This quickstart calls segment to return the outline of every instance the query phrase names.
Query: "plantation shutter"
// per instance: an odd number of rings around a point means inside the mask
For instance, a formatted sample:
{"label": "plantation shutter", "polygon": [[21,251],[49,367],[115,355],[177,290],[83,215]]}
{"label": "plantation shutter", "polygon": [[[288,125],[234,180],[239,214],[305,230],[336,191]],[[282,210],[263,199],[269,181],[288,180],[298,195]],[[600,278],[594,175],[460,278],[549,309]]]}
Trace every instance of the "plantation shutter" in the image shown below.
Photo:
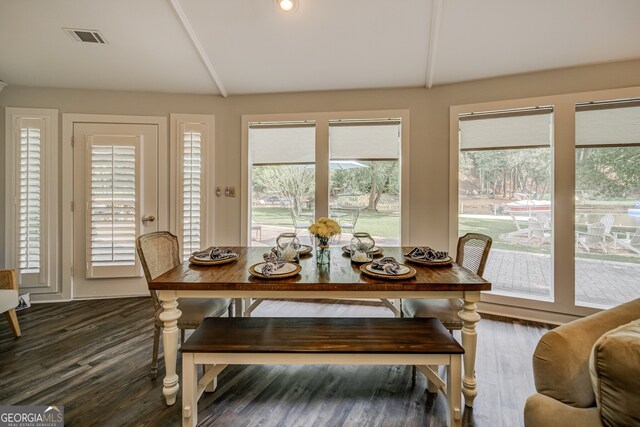
{"label": "plantation shutter", "polygon": [[42,201],[44,183],[43,178],[43,145],[45,129],[45,120],[38,118],[20,118],[19,159],[17,190],[18,199],[17,203],[19,227],[18,238],[18,266],[21,277],[21,282],[25,284],[38,283],[44,281],[43,250]]}
{"label": "plantation shutter", "polygon": [[140,202],[140,148],[141,139],[132,137],[90,136],[88,140],[87,159],[88,176],[87,189],[87,245],[88,253],[86,278],[127,277],[138,277],[140,269],[135,250],[135,238],[139,234]]}
{"label": "plantation shutter", "polygon": [[182,245],[184,258],[188,259],[191,253],[201,248],[202,217],[202,208],[204,204],[202,190],[203,172],[202,168],[203,158],[203,146],[204,124],[191,124],[187,123],[182,125],[182,147],[181,152],[182,164]]}

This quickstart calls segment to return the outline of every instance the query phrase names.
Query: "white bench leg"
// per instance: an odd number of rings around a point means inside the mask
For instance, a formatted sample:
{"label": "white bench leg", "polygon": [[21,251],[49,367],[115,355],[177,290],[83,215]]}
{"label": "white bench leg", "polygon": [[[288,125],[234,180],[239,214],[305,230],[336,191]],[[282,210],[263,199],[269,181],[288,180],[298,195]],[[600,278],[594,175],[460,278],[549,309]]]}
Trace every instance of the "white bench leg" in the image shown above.
{"label": "white bench leg", "polygon": [[[428,381],[428,392],[431,393],[437,393],[438,391],[438,386],[433,381],[429,380]],[[430,368],[436,373],[438,373],[438,365],[429,365]]]}
{"label": "white bench leg", "polygon": [[195,427],[197,424],[197,419],[198,411],[197,407],[198,393],[197,389],[198,383],[197,368],[194,362],[194,353],[183,353],[182,356],[183,363],[182,370],[183,383],[182,392],[182,427]]}
{"label": "white bench leg", "polygon": [[450,363],[447,367],[447,397],[450,415],[450,427],[461,426],[462,417],[461,404],[461,387],[462,377],[461,355],[450,355]]}

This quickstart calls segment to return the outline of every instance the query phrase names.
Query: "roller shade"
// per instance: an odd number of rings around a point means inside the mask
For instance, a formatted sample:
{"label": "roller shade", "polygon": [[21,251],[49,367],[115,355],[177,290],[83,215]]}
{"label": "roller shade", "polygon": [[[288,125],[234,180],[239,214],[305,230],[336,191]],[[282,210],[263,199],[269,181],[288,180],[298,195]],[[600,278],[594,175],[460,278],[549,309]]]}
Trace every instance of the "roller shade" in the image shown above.
{"label": "roller shade", "polygon": [[249,129],[249,137],[252,163],[255,165],[276,164],[294,164],[315,163],[315,125],[302,124],[304,125],[271,126],[267,125],[252,125]]}
{"label": "roller shade", "polygon": [[577,107],[576,118],[576,146],[580,147],[589,146],[628,145],[640,145],[640,105],[634,105],[630,106],[614,105],[585,105]]}
{"label": "roller shade", "polygon": [[356,159],[377,160],[398,159],[400,154],[400,124],[397,120],[384,123],[367,123],[331,122],[329,128],[330,158],[334,160],[352,160]]}
{"label": "roller shade", "polygon": [[486,114],[461,116],[459,121],[460,137],[460,150],[526,148],[550,146],[552,130],[552,109],[545,108],[526,111],[503,112],[494,114]]}

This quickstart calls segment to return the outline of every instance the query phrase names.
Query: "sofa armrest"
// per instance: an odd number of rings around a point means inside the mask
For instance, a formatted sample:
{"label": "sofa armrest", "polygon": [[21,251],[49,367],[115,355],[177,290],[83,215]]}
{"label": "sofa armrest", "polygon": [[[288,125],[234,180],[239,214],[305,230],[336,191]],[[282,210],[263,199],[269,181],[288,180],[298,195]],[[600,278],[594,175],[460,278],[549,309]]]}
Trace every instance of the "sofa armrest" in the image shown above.
{"label": "sofa armrest", "polygon": [[606,332],[638,318],[640,311],[640,298],[611,309],[568,323],[546,333],[541,339],[533,355],[533,365],[535,385],[538,392],[572,406],[582,408],[595,406],[595,395],[592,387],[589,369],[589,360],[594,343]]}
{"label": "sofa armrest", "polygon": [[560,402],[550,397],[540,394],[534,394],[527,399],[524,410],[524,423],[525,427],[545,427],[552,426],[575,427],[602,427],[599,410],[595,407],[587,408],[575,408]]}
{"label": "sofa armrest", "polygon": [[0,289],[5,289],[5,290],[9,289],[18,290],[18,284],[16,272],[15,270],[0,270]]}

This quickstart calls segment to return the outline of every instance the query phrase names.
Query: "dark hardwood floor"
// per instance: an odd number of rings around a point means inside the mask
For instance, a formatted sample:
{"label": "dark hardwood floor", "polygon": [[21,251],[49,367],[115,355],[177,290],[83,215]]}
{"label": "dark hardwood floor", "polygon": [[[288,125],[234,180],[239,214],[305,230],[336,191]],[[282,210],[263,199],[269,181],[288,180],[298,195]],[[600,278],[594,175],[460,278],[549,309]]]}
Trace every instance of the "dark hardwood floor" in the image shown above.
{"label": "dark hardwood floor", "polygon": [[[153,310],[148,297],[34,305],[18,314],[23,336],[14,340],[8,326],[0,321],[0,405],[64,405],[66,426],[177,426],[181,423],[179,402],[170,408],[165,405],[161,390],[164,368],[155,381],[148,377],[152,346]],[[217,392],[203,395],[199,403],[200,426],[446,426],[446,409],[443,396],[427,394],[425,378],[419,373],[414,385],[411,380],[411,368],[407,366],[252,366],[230,366],[220,375]],[[527,323],[484,319],[480,322],[477,367],[479,395],[472,410],[465,409],[463,426],[517,426],[523,423],[522,414],[525,398],[534,392],[531,365],[531,355],[539,338],[547,329]],[[388,317],[392,314],[385,308],[369,302],[333,303],[329,302],[266,301],[254,311],[254,316]]]}

